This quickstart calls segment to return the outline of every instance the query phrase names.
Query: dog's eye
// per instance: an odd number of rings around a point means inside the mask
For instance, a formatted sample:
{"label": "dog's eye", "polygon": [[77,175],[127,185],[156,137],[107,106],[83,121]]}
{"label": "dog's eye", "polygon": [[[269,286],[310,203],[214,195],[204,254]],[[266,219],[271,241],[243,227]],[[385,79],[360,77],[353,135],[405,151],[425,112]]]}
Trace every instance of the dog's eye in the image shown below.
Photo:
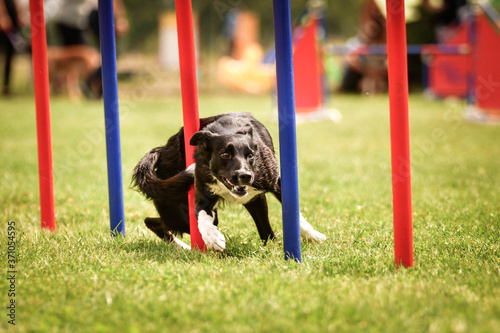
{"label": "dog's eye", "polygon": [[249,159],[253,159],[254,157],[255,156],[251,153],[247,155],[248,160]]}
{"label": "dog's eye", "polygon": [[230,158],[230,154],[226,152],[224,152],[220,154],[220,157],[223,159],[228,159]]}

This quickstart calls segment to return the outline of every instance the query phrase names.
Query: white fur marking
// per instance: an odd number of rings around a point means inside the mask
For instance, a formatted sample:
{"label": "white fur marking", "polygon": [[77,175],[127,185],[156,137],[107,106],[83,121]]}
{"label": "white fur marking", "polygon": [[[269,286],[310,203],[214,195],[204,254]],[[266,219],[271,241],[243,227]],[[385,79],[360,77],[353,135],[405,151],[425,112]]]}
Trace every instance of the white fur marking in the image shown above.
{"label": "white fur marking", "polygon": [[194,176],[194,175],[196,164],[194,163],[190,165],[185,169],[185,172],[189,174]]}
{"label": "white fur marking", "polygon": [[218,229],[213,223],[215,217],[209,216],[205,210],[201,210],[198,215],[198,227],[203,240],[206,246],[210,249],[221,251],[225,250],[225,243],[226,243],[224,235],[221,234]]}
{"label": "white fur marking", "polygon": [[178,238],[174,236],[173,237],[173,241],[179,248],[187,250],[191,250],[191,247]]}
{"label": "white fur marking", "polygon": [[326,236],[323,234],[314,229],[305,219],[301,213],[300,216],[300,230],[301,236],[304,240],[313,241],[318,241],[320,242],[326,240]]}
{"label": "white fur marking", "polygon": [[209,189],[212,193],[217,195],[221,197],[226,201],[230,203],[239,204],[246,204],[252,200],[256,196],[264,192],[258,190],[251,186],[248,186],[248,193],[244,196],[238,196],[232,192],[221,182],[216,178],[216,184],[210,184]]}

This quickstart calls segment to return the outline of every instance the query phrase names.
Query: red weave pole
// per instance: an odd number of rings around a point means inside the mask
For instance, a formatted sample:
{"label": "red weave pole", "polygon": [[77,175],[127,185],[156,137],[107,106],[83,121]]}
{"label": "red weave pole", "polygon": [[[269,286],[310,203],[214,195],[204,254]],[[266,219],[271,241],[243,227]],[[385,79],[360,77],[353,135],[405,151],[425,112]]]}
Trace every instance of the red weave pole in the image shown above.
{"label": "red weave pole", "polygon": [[50,118],[50,102],[47,54],[46,32],[45,25],[43,5],[43,0],[30,0],[30,16],[34,81],[36,106],[37,133],[38,151],[41,221],[41,227],[55,232],[56,226],[55,222],[54,205],[53,174],[51,133]]}
{"label": "red weave pole", "polygon": [[[186,156],[186,167],[195,162],[193,156],[195,148],[189,144],[192,135],[199,130],[199,119],[196,68],[193,20],[192,7],[191,0],[175,0],[179,55],[180,73],[182,97],[184,132],[184,137]],[[189,212],[191,243],[191,248],[205,251],[206,248],[198,228],[197,220],[195,214],[194,189],[192,187],[188,194]]]}
{"label": "red weave pole", "polygon": [[414,267],[413,248],[412,215],[411,190],[411,171],[409,141],[408,94],[407,54],[404,0],[386,0],[387,12],[387,39],[388,69],[390,110],[392,177],[395,256],[396,266]]}

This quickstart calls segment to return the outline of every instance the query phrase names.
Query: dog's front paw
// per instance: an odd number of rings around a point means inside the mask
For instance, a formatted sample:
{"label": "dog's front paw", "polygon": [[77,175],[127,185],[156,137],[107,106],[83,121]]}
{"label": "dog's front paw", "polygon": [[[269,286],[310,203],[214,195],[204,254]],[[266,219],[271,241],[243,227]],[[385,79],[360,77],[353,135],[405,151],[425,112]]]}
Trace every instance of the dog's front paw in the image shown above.
{"label": "dog's front paw", "polygon": [[311,241],[320,242],[325,241],[327,237],[323,234],[320,232],[316,230],[306,221],[304,217],[300,213],[300,230],[301,236],[304,240]]}
{"label": "dog's front paw", "polygon": [[302,233],[301,231],[301,235],[304,240],[317,242],[321,242],[327,239],[326,235],[314,229],[312,229],[312,230],[306,233]]}
{"label": "dog's front paw", "polygon": [[210,249],[221,251],[225,250],[225,245],[226,241],[224,235],[220,233],[217,227],[213,224],[214,218],[206,213],[204,210],[199,212],[198,219],[198,227],[203,240],[206,246]]}

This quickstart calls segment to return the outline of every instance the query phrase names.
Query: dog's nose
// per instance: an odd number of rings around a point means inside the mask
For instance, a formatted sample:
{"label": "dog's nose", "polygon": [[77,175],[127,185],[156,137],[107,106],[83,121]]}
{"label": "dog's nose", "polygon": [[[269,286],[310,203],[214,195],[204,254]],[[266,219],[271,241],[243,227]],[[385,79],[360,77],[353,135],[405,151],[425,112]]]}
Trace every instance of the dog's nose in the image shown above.
{"label": "dog's nose", "polygon": [[237,173],[237,177],[239,181],[240,184],[246,184],[250,183],[252,178],[252,174],[248,171],[241,171]]}

